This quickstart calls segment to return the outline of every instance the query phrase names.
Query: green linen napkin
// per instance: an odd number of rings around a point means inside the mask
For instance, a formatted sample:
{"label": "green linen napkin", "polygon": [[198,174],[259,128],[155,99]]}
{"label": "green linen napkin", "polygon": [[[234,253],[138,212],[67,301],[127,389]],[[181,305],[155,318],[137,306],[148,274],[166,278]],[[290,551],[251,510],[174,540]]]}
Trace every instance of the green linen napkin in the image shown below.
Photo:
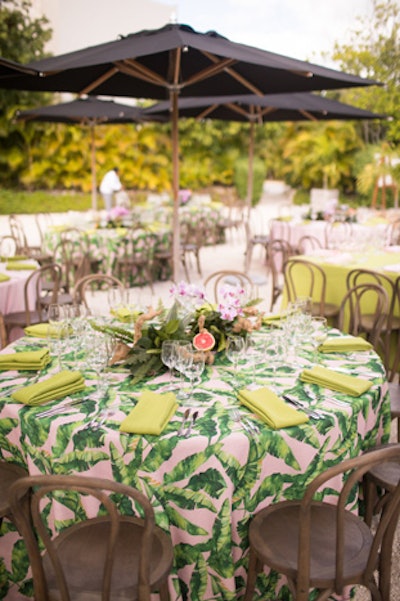
{"label": "green linen napkin", "polygon": [[39,267],[36,264],[32,263],[28,263],[16,261],[11,260],[13,261],[8,261],[6,264],[6,270],[11,270],[15,271],[20,270],[35,270]]}
{"label": "green linen napkin", "polygon": [[262,317],[262,324],[265,325],[279,325],[280,320],[282,319],[282,315],[278,313],[279,314],[275,314],[267,315]]}
{"label": "green linen napkin", "polygon": [[12,398],[17,401],[27,405],[34,406],[40,405],[49,401],[59,399],[74,393],[82,391],[85,387],[85,382],[81,372],[62,371],[40,382],[19,389],[11,394]]}
{"label": "green linen napkin", "polygon": [[57,329],[52,326],[48,323],[39,323],[35,324],[25,327],[24,331],[26,335],[31,336],[42,338],[46,338],[50,335],[53,339],[54,338],[58,337],[58,333]]}
{"label": "green linen napkin", "polygon": [[372,385],[372,383],[356,377],[341,373],[319,366],[315,366],[310,369],[304,369],[300,376],[300,380],[307,383],[313,383],[323,387],[357,397],[369,390]]}
{"label": "green linen napkin", "polygon": [[306,423],[309,419],[307,415],[303,412],[291,407],[269,389],[264,387],[252,391],[245,389],[238,391],[238,397],[241,403],[255,413],[269,426],[273,429],[278,429]]}
{"label": "green linen napkin", "polygon": [[161,394],[147,390],[142,393],[136,406],[120,424],[120,431],[130,433],[160,435],[168,423],[171,418],[175,413],[178,406],[174,393],[169,393]]}
{"label": "green linen napkin", "polygon": [[12,262],[17,261],[25,261],[29,259],[30,258],[26,255],[16,255],[9,257],[4,256],[0,256],[0,260],[3,262],[12,261]]}
{"label": "green linen napkin", "polygon": [[133,320],[134,322],[138,318],[141,313],[139,310],[132,311],[127,308],[122,308],[124,307],[116,309],[112,309],[111,308],[110,313],[120,321],[122,322],[129,323]]}
{"label": "green linen napkin", "polygon": [[371,350],[374,347],[368,341],[360,337],[350,336],[352,337],[346,337],[328,338],[324,343],[320,345],[318,349],[320,352],[327,353],[337,352],[341,353],[357,351]]}
{"label": "green linen napkin", "polygon": [[0,282],[5,282],[9,280],[10,280],[10,276],[9,276],[6,274],[0,273]]}
{"label": "green linen napkin", "polygon": [[43,369],[51,360],[50,354],[48,348],[44,348],[36,351],[24,351],[8,354],[0,354],[0,370],[11,370],[30,371],[28,370],[37,371]]}

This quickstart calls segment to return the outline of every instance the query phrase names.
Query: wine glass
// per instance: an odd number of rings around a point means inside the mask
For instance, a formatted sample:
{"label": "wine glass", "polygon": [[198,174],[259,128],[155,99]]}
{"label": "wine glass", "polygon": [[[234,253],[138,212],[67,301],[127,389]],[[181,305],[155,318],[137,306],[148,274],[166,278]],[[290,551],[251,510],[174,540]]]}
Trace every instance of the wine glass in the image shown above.
{"label": "wine glass", "polygon": [[246,346],[244,338],[240,336],[228,336],[226,342],[226,350],[225,350],[227,358],[233,363],[234,369],[235,385],[238,386],[238,364],[240,357],[244,354]]}
{"label": "wine glass", "polygon": [[188,397],[188,393],[183,390],[183,381],[182,376],[188,369],[193,362],[193,356],[194,348],[190,342],[178,340],[176,343],[176,352],[175,367],[180,374],[180,389],[177,395],[177,399],[184,399]]}
{"label": "wine glass", "polygon": [[108,385],[107,379],[101,376],[108,363],[109,357],[107,345],[106,336],[99,332],[92,331],[86,338],[86,361],[87,367],[95,372],[97,381],[95,396],[99,399],[103,397],[107,389]]}
{"label": "wine glass", "polygon": [[309,335],[309,339],[311,343],[313,349],[314,357],[314,361],[318,363],[318,349],[321,344],[326,340],[328,336],[328,332],[327,319],[321,316],[316,316],[311,319]]}
{"label": "wine glass", "polygon": [[278,369],[284,362],[287,351],[287,346],[286,335],[284,331],[275,329],[271,329],[265,341],[265,362],[267,366],[272,368],[272,376],[271,389],[277,393],[276,378]]}
{"label": "wine glass", "polygon": [[54,353],[57,357],[59,370],[61,371],[63,367],[62,362],[62,355],[66,345],[68,333],[68,327],[65,319],[65,315],[63,306],[57,303],[51,303],[48,308],[48,322],[49,324],[47,334],[47,342],[51,353]]}
{"label": "wine glass", "polygon": [[176,340],[166,340],[162,342],[161,353],[161,359],[164,365],[168,367],[170,375],[170,384],[164,390],[174,390],[173,381],[173,370],[175,366],[176,362]]}
{"label": "wine glass", "polygon": [[184,375],[189,379],[190,383],[189,398],[189,402],[185,403],[189,406],[194,405],[194,400],[193,396],[195,384],[198,384],[201,380],[201,376],[205,368],[205,353],[201,351],[194,351],[193,356],[192,362],[189,362],[184,371]]}

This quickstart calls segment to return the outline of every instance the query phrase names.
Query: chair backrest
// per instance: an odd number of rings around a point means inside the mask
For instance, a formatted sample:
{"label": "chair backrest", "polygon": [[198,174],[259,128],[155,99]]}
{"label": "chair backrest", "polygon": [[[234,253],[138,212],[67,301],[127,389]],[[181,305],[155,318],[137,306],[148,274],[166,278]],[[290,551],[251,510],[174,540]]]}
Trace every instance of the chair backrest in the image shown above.
{"label": "chair backrest", "polygon": [[400,243],[400,219],[397,219],[392,223],[388,225],[386,232],[386,240],[389,245],[399,245]]}
{"label": "chair backrest", "polygon": [[270,309],[272,310],[279,297],[283,291],[283,269],[285,264],[294,253],[293,249],[289,242],[285,239],[276,238],[269,241],[267,248],[267,258],[268,266],[271,276],[271,296]]}
{"label": "chair backrest", "polygon": [[21,254],[29,253],[29,247],[24,229],[19,219],[13,214],[9,214],[9,225],[11,234],[17,242],[17,246],[16,253]]}
{"label": "chair backrest", "polygon": [[[132,585],[137,588],[131,597],[141,601],[150,601],[150,585],[149,578],[154,528],[154,513],[150,503],[144,495],[132,487],[110,480],[86,477],[79,475],[40,475],[21,478],[11,487],[10,496],[11,508],[17,525],[24,539],[29,556],[34,585],[35,599],[49,601],[49,581],[52,588],[56,587],[60,594],[56,596],[63,601],[70,600],[72,593],[69,589],[71,582],[68,576],[77,563],[85,564],[85,557],[69,557],[67,563],[56,544],[75,529],[79,537],[79,526],[81,538],[88,537],[94,528],[102,528],[101,550],[97,548],[92,551],[96,555],[99,573],[95,576],[100,590],[91,593],[97,599],[108,601],[114,598],[113,587],[119,584],[112,581],[114,572],[118,567],[116,557],[118,550],[118,538],[131,523],[137,526],[128,532],[134,533],[128,543],[132,554],[131,573],[127,577],[132,579]],[[56,519],[60,506],[70,509],[72,504],[77,508],[75,517],[81,521],[72,525],[66,521],[62,533],[58,535],[50,530],[47,522],[50,514]],[[20,500],[29,495],[28,507],[21,505]],[[46,552],[41,554],[41,544]]]}
{"label": "chair backrest", "polygon": [[0,349],[2,349],[7,346],[7,334],[4,321],[4,317],[2,313],[0,313]]}
{"label": "chair backrest", "polygon": [[25,282],[24,289],[24,295],[25,317],[26,325],[30,325],[31,321],[31,312],[29,308],[30,303],[31,289],[32,282],[34,282],[35,290],[35,296],[36,300],[35,309],[37,311],[39,320],[46,321],[45,309],[41,303],[42,291],[42,283],[46,280],[52,283],[50,294],[50,303],[57,303],[60,283],[61,279],[61,269],[57,264],[51,263],[53,264],[47,264],[32,272]]}
{"label": "chair backrest", "polygon": [[122,294],[125,289],[123,282],[114,276],[103,274],[90,274],[85,276],[84,276],[77,281],[74,287],[73,294],[73,302],[77,304],[82,303],[86,306],[87,309],[90,309],[90,305],[88,297],[88,291],[94,288],[105,290],[110,290],[110,288],[119,287]]}
{"label": "chair backrest", "polygon": [[[305,259],[289,259],[284,266],[284,279],[289,301],[293,302],[298,296],[306,296],[314,299],[314,308],[313,313],[325,316],[326,282],[326,275],[322,267],[312,262]],[[318,311],[314,310],[317,302]]]}
{"label": "chair backrest", "polygon": [[347,222],[342,222],[336,221],[334,222],[328,222],[325,227],[325,244],[326,248],[330,248],[335,249],[347,244],[351,241],[353,228],[351,223]]}
{"label": "chair backrest", "polygon": [[19,246],[18,240],[12,235],[4,235],[6,236],[1,236],[0,241],[0,260],[3,258],[7,259],[11,258],[17,254],[17,250]]}
{"label": "chair backrest", "polygon": [[379,350],[380,336],[387,317],[389,306],[389,299],[386,290],[378,284],[368,283],[365,282],[352,287],[346,293],[341,302],[338,319],[338,328],[343,332],[351,334],[356,336],[364,332],[362,325],[362,315],[368,314],[373,318],[369,328],[368,339],[377,351]]}
{"label": "chair backrest", "polygon": [[245,273],[240,271],[230,270],[221,270],[213,273],[204,280],[204,287],[207,294],[207,288],[212,294],[212,300],[218,303],[223,292],[223,287],[239,287],[244,289],[246,297],[249,300],[254,297],[254,289],[252,279]]}
{"label": "chair backrest", "polygon": [[313,235],[303,235],[299,240],[297,246],[297,250],[300,255],[307,254],[315,250],[320,249],[324,247],[320,239]]}
{"label": "chair backrest", "polygon": [[53,260],[61,267],[62,273],[62,279],[61,286],[68,293],[74,286],[76,281],[80,278],[90,273],[90,269],[89,258],[85,247],[79,239],[73,239],[66,237],[62,237],[56,246],[53,253]]}
{"label": "chair backrest", "polygon": [[399,289],[396,285],[397,279],[395,281],[385,274],[373,270],[360,268],[354,268],[348,274],[346,280],[347,290],[361,283],[373,283],[382,286],[387,292],[389,301],[389,305],[386,324],[384,323],[385,327],[390,331],[395,312],[399,315],[400,303]]}
{"label": "chair backrest", "polygon": [[[345,513],[350,504],[354,504],[355,489],[359,486],[365,473],[374,466],[390,461],[400,461],[400,444],[389,447],[384,447],[373,450],[354,458],[345,460],[328,469],[318,476],[308,485],[301,502],[299,526],[298,557],[298,571],[297,586],[298,590],[309,590],[310,560],[310,535],[311,529],[316,527],[312,520],[312,503],[318,491],[325,487],[329,481],[342,475],[344,482],[336,502],[336,540],[332,540],[331,544],[335,546],[336,569],[335,574],[335,591],[342,592],[345,584],[344,546],[349,534],[345,532]],[[369,555],[364,572],[364,581],[369,582],[377,565],[380,549],[385,537],[396,527],[400,505],[400,480],[398,486],[388,496],[369,549]]]}

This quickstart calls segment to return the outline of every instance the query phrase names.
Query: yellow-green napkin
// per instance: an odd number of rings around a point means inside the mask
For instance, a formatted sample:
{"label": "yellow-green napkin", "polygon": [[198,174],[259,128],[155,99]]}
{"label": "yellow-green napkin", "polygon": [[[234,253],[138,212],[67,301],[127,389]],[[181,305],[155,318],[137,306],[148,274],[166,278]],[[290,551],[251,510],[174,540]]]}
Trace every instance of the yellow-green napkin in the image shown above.
{"label": "yellow-green napkin", "polygon": [[347,352],[358,351],[370,350],[374,347],[369,342],[361,337],[346,337],[328,338],[324,343],[319,346],[318,351],[323,352],[329,353],[336,352],[343,353]]}
{"label": "yellow-green napkin", "polygon": [[28,263],[16,261],[11,260],[13,261],[8,261],[6,264],[6,270],[35,270],[39,267],[34,263]]}
{"label": "yellow-green napkin", "polygon": [[307,415],[303,412],[291,407],[269,389],[264,387],[252,391],[245,389],[238,391],[238,397],[241,403],[255,413],[269,426],[274,429],[278,429],[306,423],[309,419]]}
{"label": "yellow-green napkin", "polygon": [[7,274],[0,273],[0,282],[4,282],[10,280],[10,276],[6,275]]}
{"label": "yellow-green napkin", "polygon": [[17,390],[11,395],[13,399],[24,404],[32,406],[40,405],[48,401],[52,401],[83,390],[85,386],[84,378],[80,372],[62,371],[44,380]]}
{"label": "yellow-green napkin", "polygon": [[303,382],[316,384],[322,387],[327,388],[353,396],[357,397],[368,391],[372,384],[372,383],[360,378],[341,373],[336,372],[320,366],[315,366],[310,369],[306,369],[300,374],[300,378]]}
{"label": "yellow-green napkin", "polygon": [[36,351],[24,351],[8,354],[0,354],[0,370],[17,370],[26,371],[30,370],[37,371],[42,369],[51,361],[49,350],[47,347]]}
{"label": "yellow-green napkin", "polygon": [[58,329],[48,323],[39,323],[35,324],[25,327],[24,331],[26,335],[31,336],[42,338],[46,338],[50,336],[54,338],[58,337]]}
{"label": "yellow-green napkin", "polygon": [[174,393],[169,393],[161,394],[147,390],[142,393],[136,406],[120,424],[120,431],[137,434],[146,434],[159,435],[166,426],[171,418],[175,413],[178,406]]}
{"label": "yellow-green napkin", "polygon": [[14,262],[15,261],[24,261],[29,259],[30,258],[26,255],[15,255],[11,257],[0,256],[0,260],[5,262],[10,260],[10,261]]}
{"label": "yellow-green napkin", "polygon": [[126,308],[120,307],[122,308],[115,309],[111,309],[110,312],[112,315],[116,317],[119,321],[123,322],[128,323],[132,320],[136,320],[141,313],[140,311],[132,311]]}
{"label": "yellow-green napkin", "polygon": [[279,325],[279,322],[282,318],[281,314],[277,314],[267,315],[262,317],[262,324],[265,325],[271,325],[269,324],[275,325]]}

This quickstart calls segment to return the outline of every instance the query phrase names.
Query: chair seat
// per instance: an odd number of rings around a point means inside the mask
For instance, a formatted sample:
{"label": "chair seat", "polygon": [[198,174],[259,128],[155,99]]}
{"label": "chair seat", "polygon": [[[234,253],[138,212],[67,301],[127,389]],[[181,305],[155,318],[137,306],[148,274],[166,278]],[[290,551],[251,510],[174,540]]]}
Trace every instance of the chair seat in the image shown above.
{"label": "chair seat", "polygon": [[[71,596],[75,601],[85,601],[89,599],[94,599],[102,588],[103,566],[107,550],[104,542],[108,540],[110,523],[108,517],[100,517],[74,525],[66,530],[57,537],[55,544],[66,578]],[[126,601],[137,598],[138,569],[140,546],[132,545],[143,530],[143,523],[135,517],[124,517],[121,523],[116,545],[113,578],[111,597],[114,601]],[[158,585],[172,567],[173,557],[173,549],[169,538],[161,529],[156,527],[154,531],[152,554],[150,568],[150,586],[152,590],[156,590]],[[60,599],[49,557],[45,555],[43,561],[52,601]]]}
{"label": "chair seat", "polygon": [[[295,581],[297,576],[297,569],[298,549],[297,549],[300,503],[288,501],[273,505],[259,512],[252,521],[250,528],[250,541],[257,553],[266,564]],[[310,585],[314,587],[329,588],[335,578],[336,507],[327,503],[313,502],[311,513],[312,526],[311,531],[310,570]],[[358,516],[346,511],[345,516],[344,584],[356,583],[365,568],[373,538],[370,529]]]}
{"label": "chair seat", "polygon": [[[338,316],[340,308],[338,306],[331,303],[325,303],[324,308],[324,317],[330,318]],[[320,315],[320,304],[318,301],[317,303],[313,303],[312,312],[314,316]]]}

